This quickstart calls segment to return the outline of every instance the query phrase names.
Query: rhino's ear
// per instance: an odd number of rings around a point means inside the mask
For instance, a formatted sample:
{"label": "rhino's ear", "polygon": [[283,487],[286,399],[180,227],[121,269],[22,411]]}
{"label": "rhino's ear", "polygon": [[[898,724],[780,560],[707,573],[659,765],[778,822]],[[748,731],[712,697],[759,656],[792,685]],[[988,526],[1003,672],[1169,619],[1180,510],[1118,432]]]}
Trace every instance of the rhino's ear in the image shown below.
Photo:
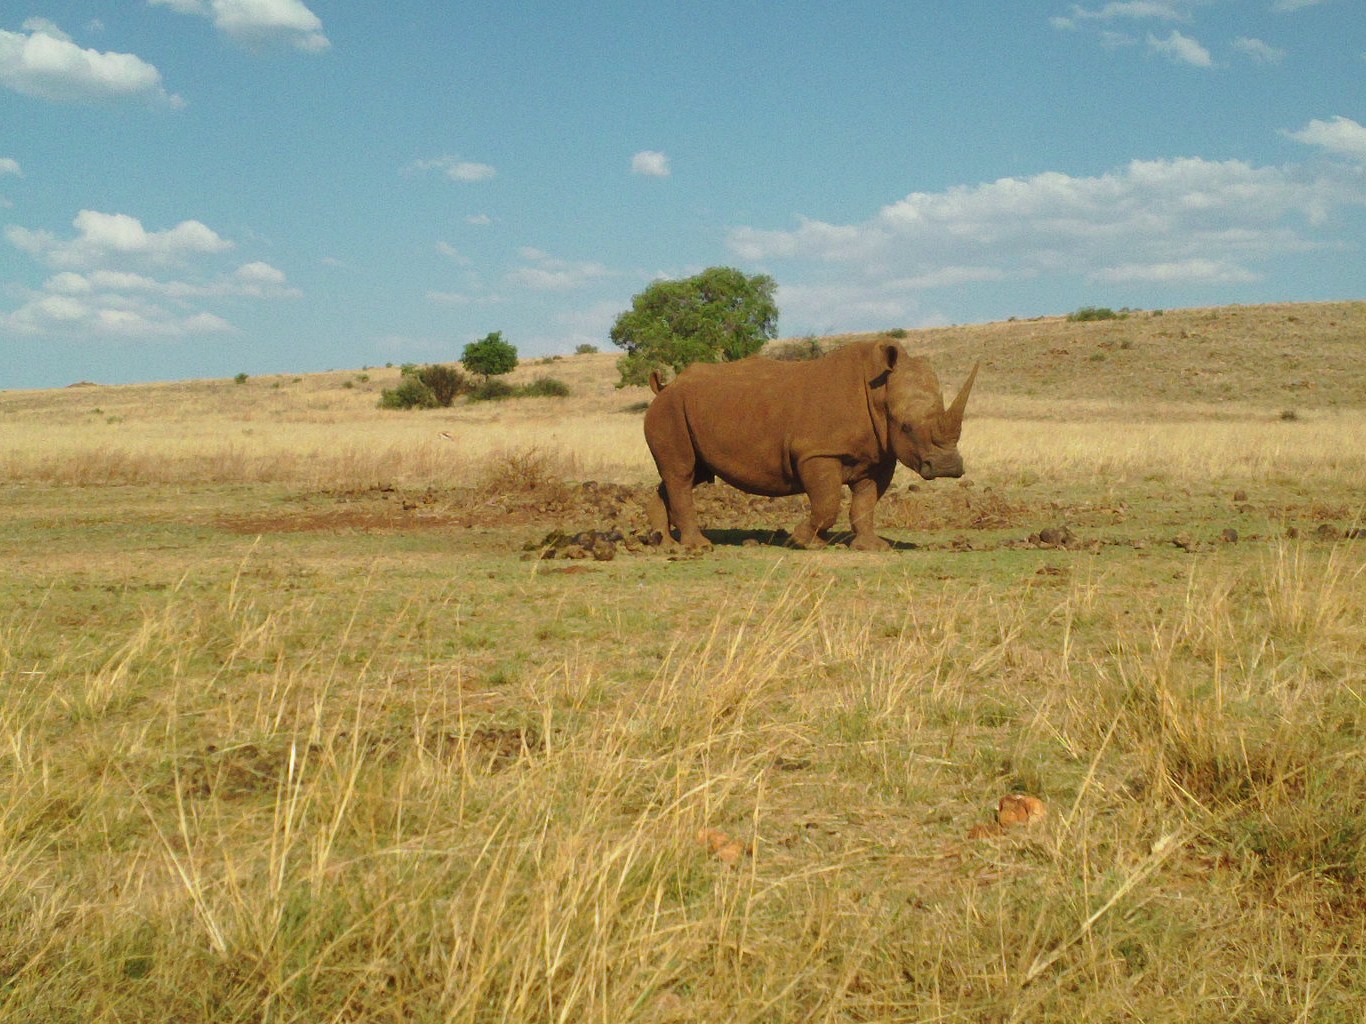
{"label": "rhino's ear", "polygon": [[876,345],[873,350],[872,373],[869,383],[874,388],[883,386],[891,373],[895,368],[902,353],[900,346],[895,342],[884,342]]}

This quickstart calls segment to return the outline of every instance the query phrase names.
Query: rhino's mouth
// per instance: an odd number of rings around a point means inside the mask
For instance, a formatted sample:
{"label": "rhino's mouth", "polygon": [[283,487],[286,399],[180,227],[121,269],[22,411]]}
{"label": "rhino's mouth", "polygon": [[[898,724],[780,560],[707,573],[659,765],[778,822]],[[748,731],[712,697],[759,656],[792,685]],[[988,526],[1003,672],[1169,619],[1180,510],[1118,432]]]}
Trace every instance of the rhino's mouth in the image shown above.
{"label": "rhino's mouth", "polygon": [[940,477],[949,478],[958,478],[963,476],[964,468],[961,456],[955,453],[949,456],[941,456],[937,458],[925,458],[919,460],[919,464],[912,467],[923,479],[928,480]]}

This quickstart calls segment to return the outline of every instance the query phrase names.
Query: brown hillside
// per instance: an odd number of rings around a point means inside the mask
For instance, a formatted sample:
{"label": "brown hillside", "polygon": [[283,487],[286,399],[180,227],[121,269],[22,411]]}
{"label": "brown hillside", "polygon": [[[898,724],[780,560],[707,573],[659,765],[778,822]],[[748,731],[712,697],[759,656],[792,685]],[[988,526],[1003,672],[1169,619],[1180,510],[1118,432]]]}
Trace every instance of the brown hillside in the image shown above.
{"label": "brown hillside", "polygon": [[[903,343],[913,352],[930,356],[947,387],[955,385],[979,356],[984,363],[977,387],[987,394],[1025,398],[1214,405],[1229,403],[1267,408],[1366,407],[1366,301],[1133,312],[1118,319],[1072,323],[1061,317],[909,331]],[[824,339],[827,345],[877,336],[863,333]]]}

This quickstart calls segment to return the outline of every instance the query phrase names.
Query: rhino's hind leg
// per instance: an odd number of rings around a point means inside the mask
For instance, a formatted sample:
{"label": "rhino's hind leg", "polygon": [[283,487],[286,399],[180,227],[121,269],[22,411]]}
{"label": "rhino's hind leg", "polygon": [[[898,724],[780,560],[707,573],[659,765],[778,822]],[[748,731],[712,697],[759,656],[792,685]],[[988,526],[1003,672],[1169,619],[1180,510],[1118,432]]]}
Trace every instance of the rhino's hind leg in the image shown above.
{"label": "rhino's hind leg", "polygon": [[658,543],[672,546],[673,542],[670,530],[671,525],[666,493],[662,481],[646,501],[646,514],[651,543],[656,543],[655,536],[659,538]]}
{"label": "rhino's hind leg", "polygon": [[[678,528],[680,544],[689,549],[710,549],[712,545],[701,533],[693,498],[694,478],[691,474],[683,478],[670,477],[661,483],[659,491],[662,504],[667,505],[667,518]],[[666,522],[665,537],[669,537]]]}
{"label": "rhino's hind leg", "polygon": [[801,481],[810,501],[810,514],[808,519],[798,524],[792,534],[793,542],[800,547],[816,549],[826,546],[828,542],[827,531],[834,525],[840,510],[843,486],[839,461],[828,459],[811,459],[800,466]]}

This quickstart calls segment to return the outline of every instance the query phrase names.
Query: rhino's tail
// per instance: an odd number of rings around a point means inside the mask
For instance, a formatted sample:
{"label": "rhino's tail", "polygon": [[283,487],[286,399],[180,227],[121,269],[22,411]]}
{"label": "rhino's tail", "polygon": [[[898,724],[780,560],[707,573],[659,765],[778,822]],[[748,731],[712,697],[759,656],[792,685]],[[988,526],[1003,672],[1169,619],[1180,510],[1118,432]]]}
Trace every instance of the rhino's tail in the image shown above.
{"label": "rhino's tail", "polygon": [[651,389],[654,394],[660,393],[665,386],[661,378],[658,370],[652,370],[649,376],[649,384]]}

